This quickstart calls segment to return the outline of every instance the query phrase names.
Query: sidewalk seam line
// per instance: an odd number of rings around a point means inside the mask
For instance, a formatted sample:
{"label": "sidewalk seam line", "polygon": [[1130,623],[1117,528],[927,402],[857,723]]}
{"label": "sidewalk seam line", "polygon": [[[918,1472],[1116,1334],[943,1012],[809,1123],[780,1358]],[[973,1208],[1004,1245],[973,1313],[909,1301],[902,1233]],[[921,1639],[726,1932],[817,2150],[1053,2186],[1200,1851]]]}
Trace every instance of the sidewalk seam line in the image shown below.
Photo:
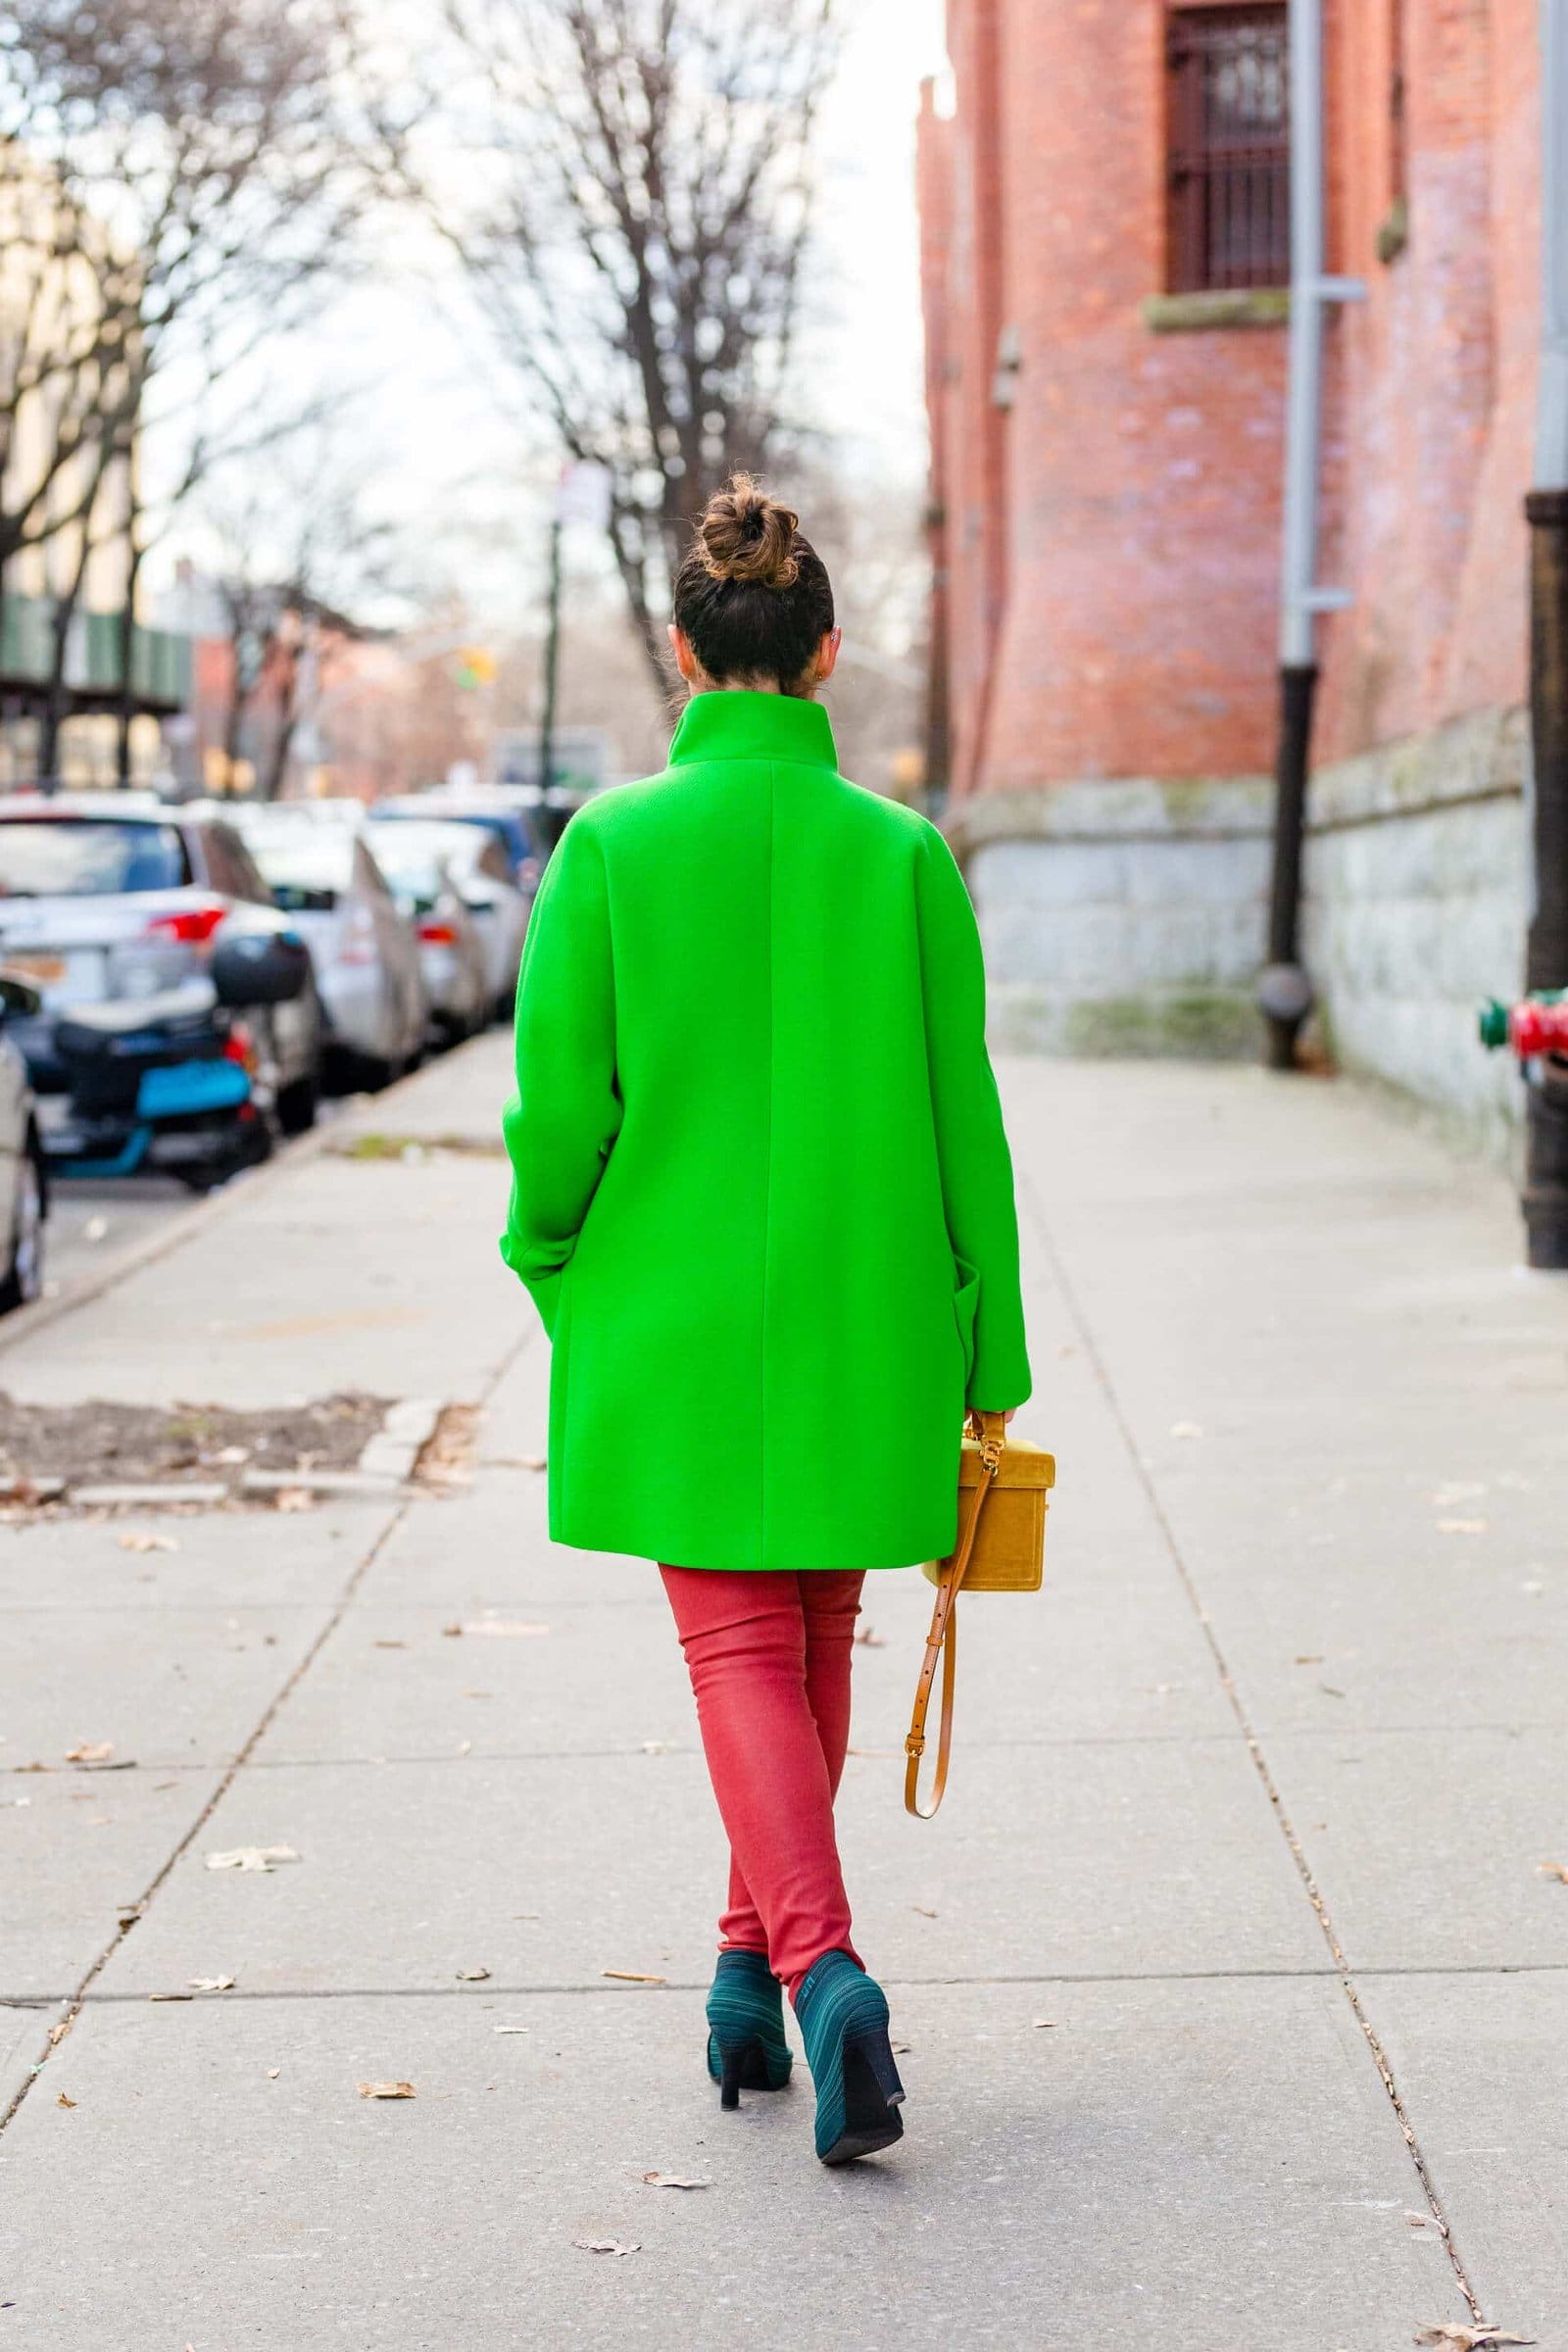
{"label": "sidewalk seam line", "polygon": [[1238,1722],[1255,1772],[1333,1959],[1338,1980],[1374,2061],[1447,2254],[1456,2282],[1477,2328],[1486,2327],[1482,2306],[1454,2240],[1444,2205],[1380,2037],[1366,2010],[1327,1904],[1284,1802],[1153,1478],[1141,1453],[1107,1365],[1067,1271],[1035,1186],[1026,1171],[1020,1171],[1020,1186],[1032,1225],[1065,1308],[1079,1335],[1088,1361],[1207,1647],[1227,1700]]}
{"label": "sidewalk seam line", "polygon": [[[90,1987],[144,1916],[149,1905],[214,1814],[283,1707],[347,1616],[356,1591],[419,1497],[410,1494],[398,1501],[348,1576],[326,1617],[235,1753],[192,1822],[168,1854],[132,1907],[127,1905],[114,1933],[77,1982],[55,2024],[73,2025],[81,2013]],[[4,2134],[43,2073],[58,2044],[47,2038],[40,2056],[0,2115],[0,2134]],[[535,1335],[527,1328],[508,1348],[480,1391],[481,1410]]]}

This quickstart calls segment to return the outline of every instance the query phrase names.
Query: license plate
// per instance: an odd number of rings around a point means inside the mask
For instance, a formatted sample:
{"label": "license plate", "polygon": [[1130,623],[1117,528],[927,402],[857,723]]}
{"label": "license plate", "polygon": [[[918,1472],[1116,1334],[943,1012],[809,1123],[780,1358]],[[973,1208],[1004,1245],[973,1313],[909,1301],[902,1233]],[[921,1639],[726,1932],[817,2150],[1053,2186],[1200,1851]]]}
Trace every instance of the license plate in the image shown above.
{"label": "license plate", "polygon": [[45,955],[12,954],[3,957],[3,968],[10,973],[42,986],[58,984],[67,977],[68,961],[63,956]]}

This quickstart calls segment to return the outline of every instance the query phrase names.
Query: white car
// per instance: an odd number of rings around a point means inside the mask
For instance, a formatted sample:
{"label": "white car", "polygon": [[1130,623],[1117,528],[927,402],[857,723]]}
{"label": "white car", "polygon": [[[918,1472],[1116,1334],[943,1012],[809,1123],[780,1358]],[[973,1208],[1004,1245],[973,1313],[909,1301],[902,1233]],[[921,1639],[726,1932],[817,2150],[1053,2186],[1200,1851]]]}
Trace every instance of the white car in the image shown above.
{"label": "white car", "polygon": [[517,886],[507,851],[486,827],[460,819],[440,820],[381,812],[372,805],[368,812],[372,848],[388,839],[388,857],[413,855],[416,849],[445,866],[479,932],[487,956],[490,1002],[499,1016],[510,1015],[532,904],[531,896]]}
{"label": "white car", "polygon": [[311,805],[239,808],[230,814],[277,906],[290,917],[310,947],[332,1044],[375,1083],[384,1082],[414,1064],[423,1048],[430,1010],[418,945],[356,818],[357,813],[320,815]]}
{"label": "white car", "polygon": [[443,1043],[456,1043],[488,1026],[493,1006],[490,956],[476,916],[466,903],[438,845],[430,843],[428,827],[384,823],[376,832],[376,860],[416,939],[432,1019]]}
{"label": "white car", "polygon": [[[0,962],[40,991],[41,1012],[10,1021],[41,1102],[45,1136],[63,1082],[51,1042],[55,1018],[83,1006],[151,998],[204,974],[220,935],[275,935],[291,929],[226,814],[170,806],[145,793],[100,792],[59,796],[17,795],[0,799]],[[315,1121],[324,1026],[321,1005],[314,984],[297,1000],[259,1009],[252,1025],[261,1057],[261,1086],[285,1133],[297,1133]]]}

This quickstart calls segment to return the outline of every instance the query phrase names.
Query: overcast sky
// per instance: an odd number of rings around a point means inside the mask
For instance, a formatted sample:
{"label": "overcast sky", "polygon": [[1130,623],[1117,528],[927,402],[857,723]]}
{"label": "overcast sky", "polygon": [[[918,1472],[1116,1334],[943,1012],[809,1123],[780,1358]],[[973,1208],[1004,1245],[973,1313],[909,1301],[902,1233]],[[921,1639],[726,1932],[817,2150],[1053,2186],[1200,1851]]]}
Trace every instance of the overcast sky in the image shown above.
{"label": "overcast sky", "polygon": [[[397,231],[367,284],[340,299],[289,359],[290,404],[310,386],[358,387],[341,436],[351,463],[369,474],[376,511],[412,529],[415,544],[499,626],[521,616],[537,600],[546,499],[557,458],[469,317],[422,274],[412,241]],[[844,38],[842,67],[820,117],[819,151],[824,183],[818,221],[818,256],[802,374],[803,403],[810,420],[841,434],[854,469],[917,482],[924,465],[917,233],[913,194],[913,143],[921,77],[944,66],[943,0],[839,0]],[[149,568],[154,585],[163,584],[180,551],[210,562],[214,545],[192,516],[163,540]]]}

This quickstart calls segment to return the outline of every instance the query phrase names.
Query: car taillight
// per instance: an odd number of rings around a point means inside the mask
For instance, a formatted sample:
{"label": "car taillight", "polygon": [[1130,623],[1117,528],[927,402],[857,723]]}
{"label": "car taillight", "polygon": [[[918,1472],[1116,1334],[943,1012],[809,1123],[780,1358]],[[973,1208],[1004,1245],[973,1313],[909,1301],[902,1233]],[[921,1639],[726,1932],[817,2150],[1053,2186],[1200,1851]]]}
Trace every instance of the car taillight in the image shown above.
{"label": "car taillight", "polygon": [[417,935],[421,944],[446,946],[456,946],[458,934],[450,924],[434,920],[423,920],[418,924]]}
{"label": "car taillight", "polygon": [[184,945],[200,946],[210,944],[227,909],[220,904],[182,909],[150,918],[146,934],[152,938]]}
{"label": "car taillight", "polygon": [[222,1058],[241,1066],[249,1075],[254,1076],[259,1065],[255,1041],[251,1032],[243,1022],[236,1021],[232,1025],[223,1046]]}

